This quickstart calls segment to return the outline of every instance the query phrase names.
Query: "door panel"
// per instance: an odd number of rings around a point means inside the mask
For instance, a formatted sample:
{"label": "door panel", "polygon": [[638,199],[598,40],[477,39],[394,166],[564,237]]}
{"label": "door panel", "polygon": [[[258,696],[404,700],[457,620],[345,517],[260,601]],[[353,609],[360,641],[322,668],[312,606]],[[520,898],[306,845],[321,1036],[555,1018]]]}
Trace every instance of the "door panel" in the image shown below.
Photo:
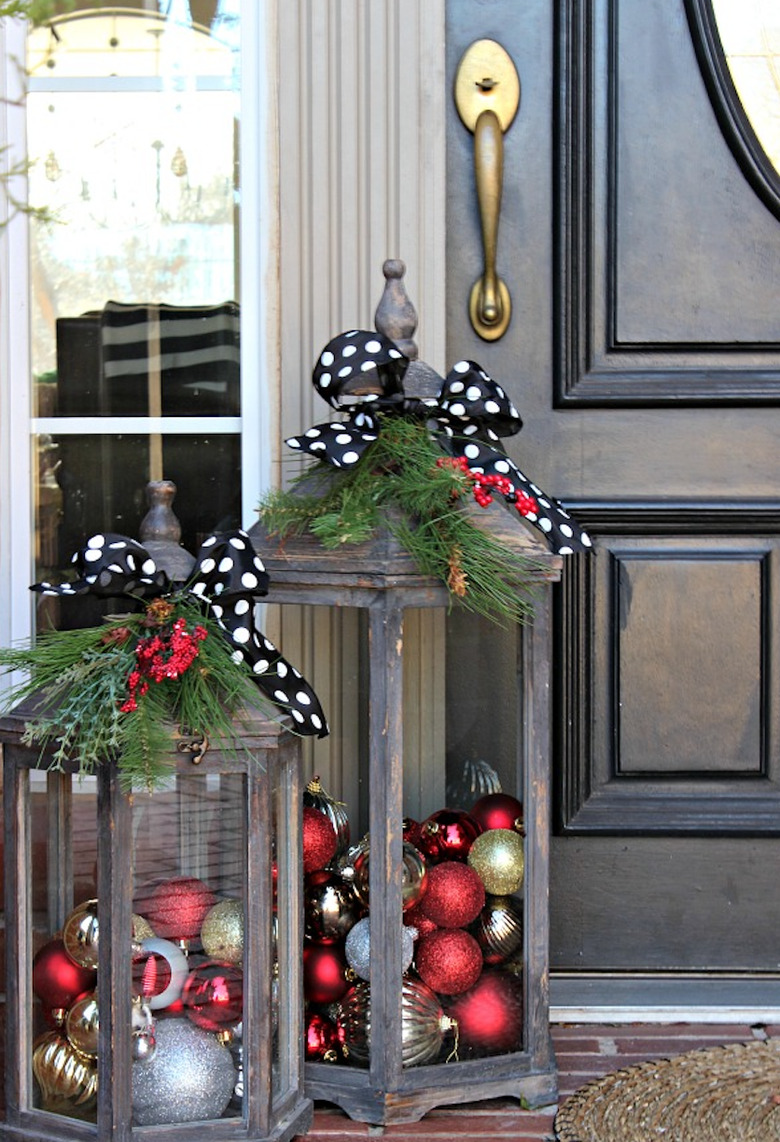
{"label": "door panel", "polygon": [[467,317],[468,292],[482,265],[470,138],[452,107],[448,130],[448,360],[474,358],[508,389],[526,422],[522,435],[507,442],[509,452],[536,481],[570,506],[595,538],[596,554],[569,561],[557,599],[554,783],[556,792],[551,894],[552,967],[580,972],[673,971],[777,972],[779,958],[769,933],[780,923],[775,880],[780,847],[780,760],[778,756],[778,545],[780,541],[780,318],[780,222],[739,164],[700,67],[685,0],[566,0],[553,6],[545,0],[449,0],[448,74],[472,40],[490,36],[504,45],[518,67],[522,93],[519,114],[504,139],[504,187],[496,266],[513,296],[513,318],[505,338],[487,345],[472,332]]}

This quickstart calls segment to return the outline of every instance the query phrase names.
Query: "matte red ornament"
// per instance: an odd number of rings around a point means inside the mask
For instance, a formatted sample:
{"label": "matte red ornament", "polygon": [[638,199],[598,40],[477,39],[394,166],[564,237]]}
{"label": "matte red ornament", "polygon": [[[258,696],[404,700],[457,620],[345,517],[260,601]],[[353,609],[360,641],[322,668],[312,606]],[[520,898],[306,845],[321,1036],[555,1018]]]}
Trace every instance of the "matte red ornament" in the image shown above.
{"label": "matte red ornament", "polygon": [[513,829],[517,832],[524,833],[524,812],[522,803],[517,798],[505,793],[499,792],[485,795],[476,802],[471,810],[471,815],[480,825],[483,831],[500,828],[507,829]]}
{"label": "matte red ornament", "polygon": [[420,938],[429,934],[438,929],[438,925],[423,913],[419,902],[412,907],[403,912],[403,922],[405,926],[412,927],[416,929]]}
{"label": "matte red ornament", "polygon": [[447,860],[466,861],[472,843],[482,830],[480,825],[474,817],[465,810],[445,808],[430,815],[421,825],[421,836],[418,846],[431,864]]}
{"label": "matte red ornament", "polygon": [[338,837],[334,826],[325,814],[310,806],[304,806],[303,811],[303,872],[308,873],[324,868],[336,853],[338,845]]}
{"label": "matte red ornament", "polygon": [[472,988],[446,1003],[447,1014],[457,1021],[460,1047],[469,1049],[470,1053],[483,1055],[521,1050],[523,1038],[523,1004],[522,983],[519,978],[499,970],[484,971]]}
{"label": "matte red ornament", "polygon": [[482,952],[476,940],[467,932],[459,928],[442,928],[421,939],[416,947],[415,962],[417,971],[423,981],[435,991],[447,995],[458,995],[472,987],[480,977],[483,966]]}
{"label": "matte red ornament", "polygon": [[79,965],[69,956],[61,939],[53,939],[43,946],[34,958],[32,968],[32,987],[35,994],[48,1009],[68,1008],[82,993],[93,990],[96,985],[97,974],[94,969]]}
{"label": "matte red ornament", "polygon": [[305,1056],[307,1060],[313,1061],[336,1062],[339,1056],[340,1040],[339,1031],[335,1023],[322,1014],[312,1013],[307,1016],[305,1027]]}
{"label": "matte red ornament", "polygon": [[478,874],[469,866],[453,861],[445,861],[432,867],[428,873],[428,889],[420,903],[421,912],[439,926],[445,928],[464,927],[476,919],[485,903],[485,888]]}
{"label": "matte red ornament", "polygon": [[336,1002],[345,994],[349,986],[347,975],[349,968],[342,944],[310,944],[303,949],[303,980],[304,996],[308,1001],[316,1004],[325,1005]]}
{"label": "matte red ornament", "polygon": [[134,909],[149,921],[158,937],[171,940],[191,940],[198,937],[205,914],[217,903],[217,898],[204,882],[194,877],[180,876],[158,882],[141,891],[134,905]]}
{"label": "matte red ornament", "polygon": [[239,1022],[243,1016],[243,972],[237,965],[208,962],[197,966],[189,975],[185,981],[181,996],[183,1010],[193,1023],[209,1032],[223,1031]]}

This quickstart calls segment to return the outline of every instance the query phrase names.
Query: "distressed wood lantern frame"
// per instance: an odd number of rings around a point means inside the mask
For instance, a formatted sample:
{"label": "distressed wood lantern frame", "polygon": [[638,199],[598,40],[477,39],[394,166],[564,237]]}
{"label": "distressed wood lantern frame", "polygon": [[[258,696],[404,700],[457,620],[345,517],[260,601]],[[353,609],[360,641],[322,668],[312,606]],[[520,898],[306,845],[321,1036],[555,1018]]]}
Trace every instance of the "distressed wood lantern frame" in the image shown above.
{"label": "distressed wood lantern frame", "polygon": [[[99,912],[98,967],[98,1088],[96,1121],[90,1122],[36,1108],[32,1067],[32,1013],[33,907],[30,773],[46,767],[49,759],[21,741],[30,710],[20,706],[0,721],[4,761],[6,933],[6,1116],[0,1135],[11,1142],[127,1142],[151,1136],[171,1142],[218,1140],[222,1142],[285,1142],[309,1129],[313,1110],[302,1089],[301,862],[301,825],[300,740],[286,728],[252,710],[236,729],[242,748],[227,750],[214,742],[196,765],[171,745],[180,838],[207,782],[226,782],[237,808],[231,828],[238,837],[243,866],[244,962],[242,1041],[243,1101],[235,1117],[141,1128],[132,1122],[131,988],[132,984],[130,943],[133,893],[133,795],[122,791],[116,766],[107,760],[96,776],[97,895]],[[56,934],[74,905],[72,848],[73,790],[71,771],[46,774],[47,930]]]}
{"label": "distressed wood lantern frame", "polygon": [[420,575],[413,562],[385,529],[372,542],[336,552],[324,549],[312,536],[295,537],[279,542],[256,525],[252,533],[272,579],[271,603],[364,608],[368,617],[368,715],[371,947],[382,951],[371,956],[371,1045],[369,1069],[311,1061],[305,1064],[306,1090],[311,1097],[338,1104],[354,1119],[382,1125],[417,1120],[435,1106],[513,1095],[534,1107],[556,1101],[557,1077],[548,1019],[548,913],[550,698],[550,584],[560,578],[561,558],[546,551],[519,525],[502,531],[502,538],[533,559],[540,591],[534,621],[520,630],[518,673],[521,737],[517,766],[522,775],[523,799],[526,807],[523,1050],[506,1055],[405,1068],[402,1062],[402,916],[403,724],[403,655],[405,615],[412,608],[449,607],[449,593],[439,581]]}

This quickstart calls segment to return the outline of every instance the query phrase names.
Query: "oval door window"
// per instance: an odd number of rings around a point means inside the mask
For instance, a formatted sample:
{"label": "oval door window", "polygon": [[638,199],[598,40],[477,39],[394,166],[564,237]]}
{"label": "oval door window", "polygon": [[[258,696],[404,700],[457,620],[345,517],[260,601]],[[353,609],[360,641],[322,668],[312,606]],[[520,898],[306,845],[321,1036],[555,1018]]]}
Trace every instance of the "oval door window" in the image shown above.
{"label": "oval door window", "polygon": [[700,65],[722,128],[744,172],[766,204],[780,218],[780,5],[777,0],[686,0],[689,20]]}

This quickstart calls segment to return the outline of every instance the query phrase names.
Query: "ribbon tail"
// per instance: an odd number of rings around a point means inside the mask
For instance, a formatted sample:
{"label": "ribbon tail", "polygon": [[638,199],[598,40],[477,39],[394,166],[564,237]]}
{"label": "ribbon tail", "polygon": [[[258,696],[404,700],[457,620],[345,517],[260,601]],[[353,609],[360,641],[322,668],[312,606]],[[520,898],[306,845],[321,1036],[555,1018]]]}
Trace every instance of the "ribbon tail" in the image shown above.
{"label": "ribbon tail", "polygon": [[350,469],[357,464],[368,447],[377,439],[378,431],[374,418],[369,413],[357,413],[346,421],[315,425],[302,435],[288,438],[284,441],[290,448],[310,455],[338,469]]}
{"label": "ribbon tail", "polygon": [[504,497],[508,504],[515,506],[523,517],[544,535],[553,551],[561,555],[592,550],[592,540],[560,502],[546,493],[527,477],[507,455],[488,444],[474,438],[439,436],[439,444],[451,455],[465,458],[471,471],[480,474],[502,476],[509,480],[509,488]]}
{"label": "ribbon tail", "polygon": [[31,585],[30,590],[43,595],[64,597],[89,594],[103,598],[118,597],[153,598],[165,593],[171,585],[166,573],[158,568],[148,551],[136,541],[119,533],[105,532],[91,536],[84,547],[74,554],[72,561],[80,577],[71,582],[55,584],[45,581]]}

